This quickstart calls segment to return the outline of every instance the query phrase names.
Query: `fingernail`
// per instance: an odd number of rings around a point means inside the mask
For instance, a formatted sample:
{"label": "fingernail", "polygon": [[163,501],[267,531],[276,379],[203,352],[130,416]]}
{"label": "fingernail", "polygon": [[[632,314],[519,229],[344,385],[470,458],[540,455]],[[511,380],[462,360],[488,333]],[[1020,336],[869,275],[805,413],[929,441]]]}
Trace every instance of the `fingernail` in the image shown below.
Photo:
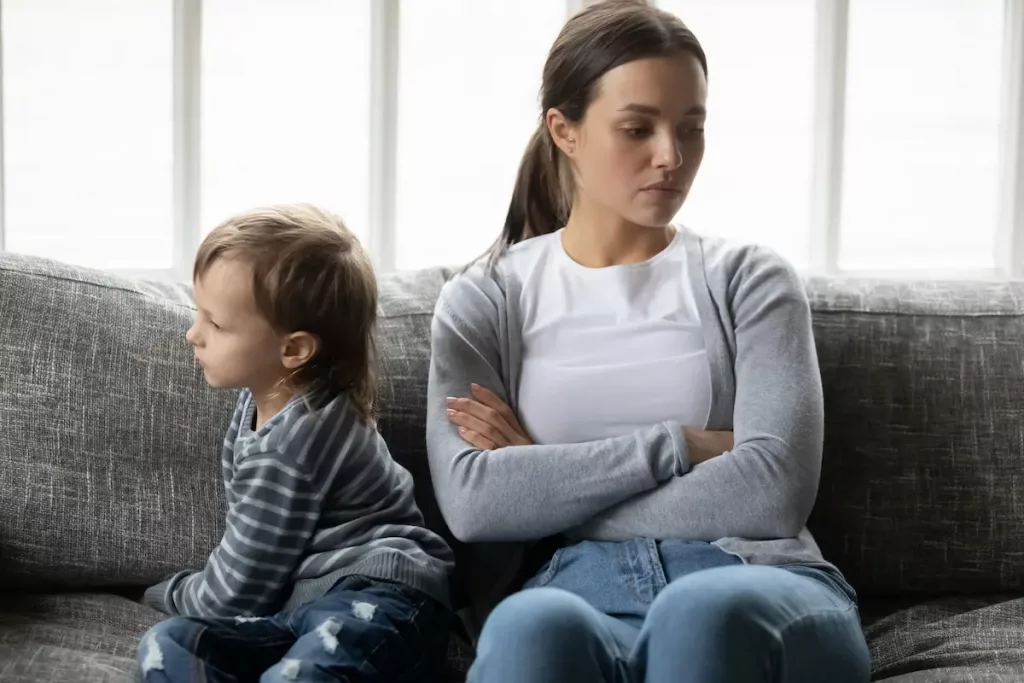
{"label": "fingernail", "polygon": [[446,412],[449,417],[456,415],[456,411],[451,409],[448,409]]}
{"label": "fingernail", "polygon": [[446,400],[447,405],[452,405],[455,403],[456,399],[453,397],[447,397]]}
{"label": "fingernail", "polygon": [[474,383],[472,384],[471,385],[471,390],[475,392],[475,391],[479,391],[481,389],[480,385]]}
{"label": "fingernail", "polygon": [[458,430],[459,432],[464,434],[467,431],[465,427],[461,427],[461,425]]}

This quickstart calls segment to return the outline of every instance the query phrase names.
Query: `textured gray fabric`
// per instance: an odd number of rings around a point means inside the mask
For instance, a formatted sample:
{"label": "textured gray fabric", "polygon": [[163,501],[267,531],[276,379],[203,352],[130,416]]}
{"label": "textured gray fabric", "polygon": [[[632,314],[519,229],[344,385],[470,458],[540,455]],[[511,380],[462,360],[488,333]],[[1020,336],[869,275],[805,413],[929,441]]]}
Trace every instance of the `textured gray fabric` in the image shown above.
{"label": "textured gray fabric", "polygon": [[936,600],[899,608],[876,604],[862,604],[862,614],[872,659],[875,680],[908,683],[943,681],[963,681],[968,683],[1024,681],[1024,598],[969,598],[961,597]]}
{"label": "textured gray fabric", "polygon": [[[0,594],[0,681],[74,681],[92,683],[133,680],[136,641],[160,614],[121,598],[99,594],[22,596],[20,589],[148,584],[183,566],[200,567],[220,537],[223,516],[218,453],[235,394],[206,390],[182,337],[192,317],[189,288],[129,281],[32,258],[0,255],[0,525],[0,586],[16,592]],[[818,501],[810,525],[827,559],[837,563],[866,600],[863,613],[878,680],[899,683],[946,681],[994,683],[1023,680],[1024,609],[1021,599],[1001,602],[983,595],[1020,594],[1024,578],[1024,481],[1024,284],[928,283],[810,280],[808,286],[826,402],[824,469]],[[431,312],[447,273],[429,270],[381,278],[382,432],[396,458],[414,474],[417,498],[429,525],[451,541],[434,501],[423,442]],[[913,606],[924,594],[977,594]],[[470,656],[453,640],[451,660],[464,669]],[[906,602],[874,601],[888,595]]]}
{"label": "textured gray fabric", "polygon": [[235,398],[234,393],[207,390],[183,337],[192,315],[185,288],[145,285],[40,260],[0,254],[0,462],[6,493],[0,500],[0,582],[9,587],[78,587],[157,582],[178,568],[200,565],[219,539],[222,524],[219,450]]}
{"label": "textured gray fabric", "polygon": [[111,656],[134,659],[139,636],[164,617],[161,613],[122,596],[94,593],[70,593],[68,594],[12,595],[4,596],[0,619],[0,645],[13,646],[36,644],[81,651],[101,651]]}
{"label": "textured gray fabric", "polygon": [[142,633],[162,617],[158,612],[118,596],[94,594],[4,596],[0,616],[0,681],[10,682],[49,681],[100,683],[135,680],[135,653],[138,640]]}
{"label": "textured gray fabric", "polygon": [[[8,493],[0,499],[0,584],[10,587],[74,587],[154,584],[182,567],[201,567],[223,532],[223,500],[218,455],[237,394],[207,389],[183,336],[192,319],[190,288],[127,280],[44,260],[0,253],[0,465]],[[429,318],[444,277],[439,269],[381,279],[382,401],[381,432],[397,458],[416,477],[416,494],[429,526],[446,529],[434,502],[424,453],[422,409],[429,355]],[[172,428],[176,439],[165,437]]]}
{"label": "textured gray fabric", "polygon": [[138,680],[134,658],[115,657],[99,652],[89,652],[44,645],[31,644],[15,647],[0,645],[0,681],[7,683],[38,683],[44,681],[48,683],[131,683]]}
{"label": "textured gray fabric", "polygon": [[1024,283],[892,283],[816,279],[808,283],[827,414],[822,478],[816,507],[809,524],[826,558],[838,564],[863,597],[1017,592],[1024,587],[1024,446]]}

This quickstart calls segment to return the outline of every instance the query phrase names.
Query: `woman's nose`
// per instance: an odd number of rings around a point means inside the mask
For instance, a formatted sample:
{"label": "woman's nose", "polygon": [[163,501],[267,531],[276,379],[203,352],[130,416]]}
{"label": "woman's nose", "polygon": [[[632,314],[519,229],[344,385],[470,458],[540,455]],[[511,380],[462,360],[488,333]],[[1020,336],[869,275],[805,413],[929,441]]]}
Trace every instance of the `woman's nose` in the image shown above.
{"label": "woman's nose", "polygon": [[673,169],[678,168],[682,163],[682,151],[678,141],[674,137],[666,136],[659,142],[656,154],[656,165],[658,168]]}

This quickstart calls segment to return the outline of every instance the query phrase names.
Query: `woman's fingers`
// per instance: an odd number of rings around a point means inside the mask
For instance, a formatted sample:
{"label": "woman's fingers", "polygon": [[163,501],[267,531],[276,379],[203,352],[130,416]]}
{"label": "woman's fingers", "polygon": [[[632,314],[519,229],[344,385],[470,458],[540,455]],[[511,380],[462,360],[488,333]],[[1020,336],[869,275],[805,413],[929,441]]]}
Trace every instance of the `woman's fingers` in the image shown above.
{"label": "woman's fingers", "polygon": [[497,447],[509,446],[511,442],[500,428],[466,410],[448,409],[449,421],[463,429],[468,430],[486,439]]}
{"label": "woman's fingers", "polygon": [[460,435],[466,442],[475,447],[482,450],[494,450],[499,447],[492,441],[484,437],[477,432],[467,429],[464,427],[460,427],[459,430]]}
{"label": "woman's fingers", "polygon": [[489,390],[477,384],[471,384],[471,391],[474,397],[482,404],[496,411],[504,420],[507,425],[519,436],[529,443],[529,438],[519,422],[517,417],[510,407],[495,394]]}
{"label": "woman's fingers", "polygon": [[[457,413],[467,414],[496,431],[494,440],[509,445],[519,443],[520,437],[498,410],[473,399],[451,399],[449,403],[449,410],[453,410]],[[480,431],[483,435],[491,438],[491,433],[487,431]],[[479,431],[476,425],[465,425],[469,428]]]}

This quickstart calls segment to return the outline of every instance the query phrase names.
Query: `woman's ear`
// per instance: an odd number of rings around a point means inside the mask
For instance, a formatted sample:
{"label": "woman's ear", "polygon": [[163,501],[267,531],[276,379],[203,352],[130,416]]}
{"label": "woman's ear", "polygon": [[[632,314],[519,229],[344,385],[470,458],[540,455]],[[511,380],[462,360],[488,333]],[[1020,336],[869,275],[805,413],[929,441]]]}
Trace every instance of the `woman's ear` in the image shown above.
{"label": "woman's ear", "polygon": [[284,367],[291,370],[296,370],[307,364],[318,352],[320,345],[320,341],[316,336],[306,332],[294,332],[285,337],[281,352],[281,362]]}
{"label": "woman's ear", "polygon": [[550,108],[545,115],[545,123],[555,145],[567,156],[571,158],[575,153],[578,143],[577,128],[556,108]]}

